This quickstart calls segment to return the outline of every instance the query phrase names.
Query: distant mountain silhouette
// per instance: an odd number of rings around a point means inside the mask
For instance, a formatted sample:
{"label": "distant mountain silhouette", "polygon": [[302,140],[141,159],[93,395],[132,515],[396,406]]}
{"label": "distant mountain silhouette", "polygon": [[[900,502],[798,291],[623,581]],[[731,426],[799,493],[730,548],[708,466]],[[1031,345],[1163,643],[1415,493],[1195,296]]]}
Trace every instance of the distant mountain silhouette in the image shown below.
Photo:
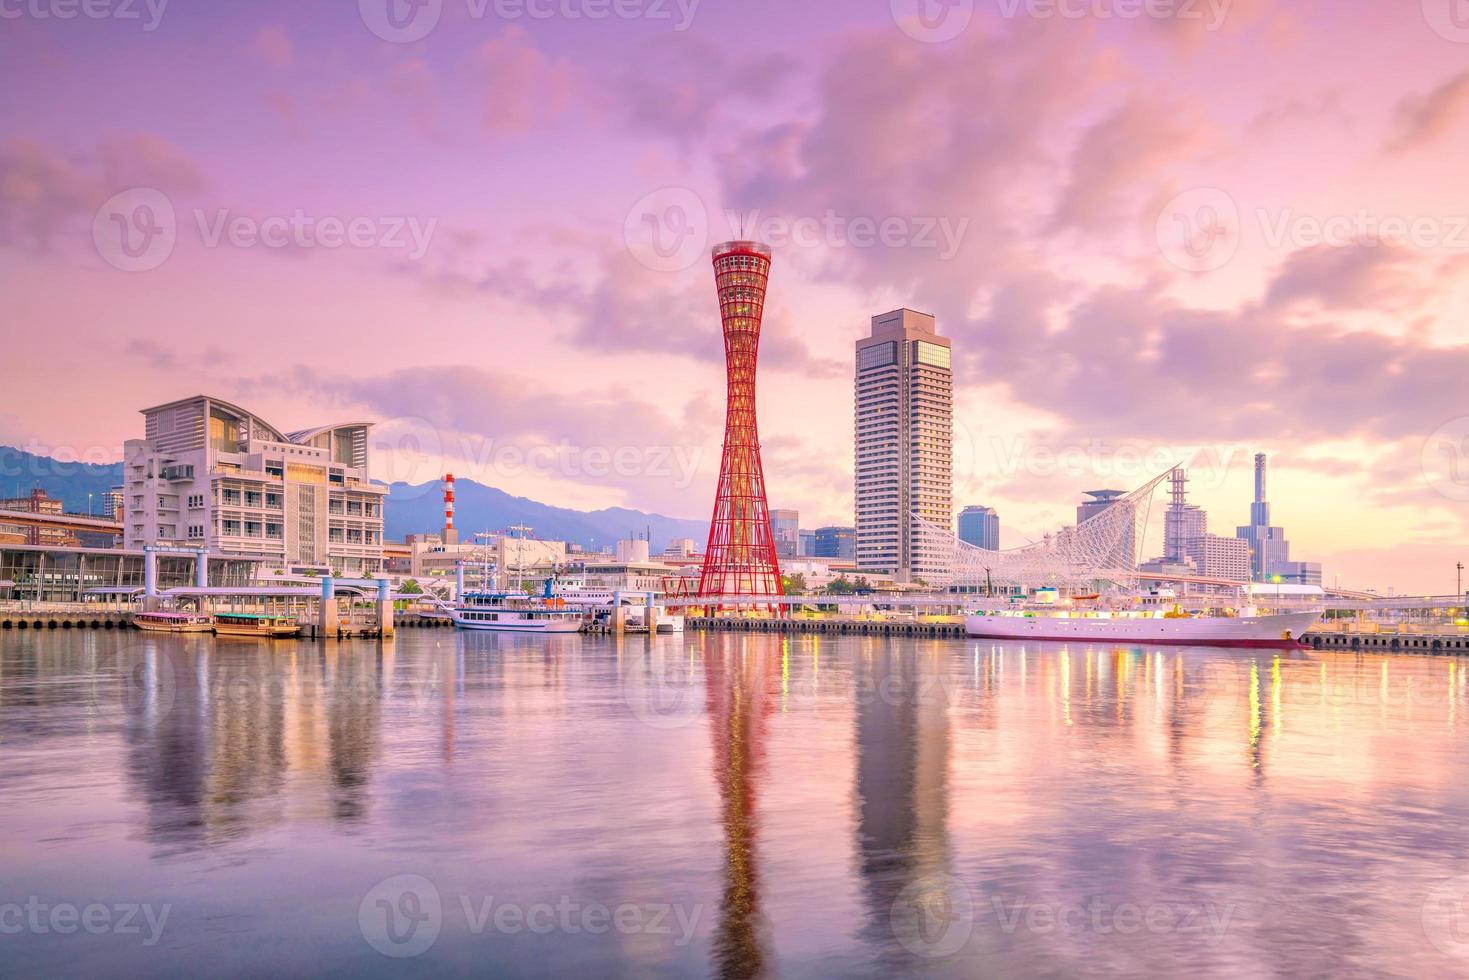
{"label": "distant mountain silhouette", "polygon": [[[652,551],[660,551],[674,538],[693,538],[702,550],[708,535],[708,522],[675,518],[624,508],[612,508],[591,512],[555,507],[461,478],[456,481],[456,524],[464,541],[476,531],[502,529],[519,523],[529,526],[536,538],[571,542],[587,547],[607,547],[634,534],[641,536],[650,529]],[[391,485],[385,513],[385,533],[390,540],[402,540],[406,533],[439,531],[443,524],[442,485],[435,482],[416,486],[400,483]]]}
{"label": "distant mountain silhouette", "polygon": [[92,494],[92,513],[103,517],[105,493],[122,482],[122,466],[121,462],[103,465],[67,462],[0,445],[0,498],[27,497],[33,489],[44,489],[50,497],[62,501],[66,511],[85,514],[88,510],[88,493]]}

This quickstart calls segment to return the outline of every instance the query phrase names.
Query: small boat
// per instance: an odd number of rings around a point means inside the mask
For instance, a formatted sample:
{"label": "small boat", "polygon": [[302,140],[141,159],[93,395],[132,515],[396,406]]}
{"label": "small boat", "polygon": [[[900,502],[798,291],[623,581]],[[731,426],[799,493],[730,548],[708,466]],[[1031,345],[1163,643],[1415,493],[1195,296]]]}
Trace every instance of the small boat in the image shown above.
{"label": "small boat", "polygon": [[213,618],[213,627],[217,635],[264,638],[282,638],[295,636],[300,633],[301,625],[297,620],[288,616],[236,613],[218,613]]}
{"label": "small boat", "polygon": [[466,630],[529,633],[578,633],[584,627],[584,614],[536,602],[524,596],[514,596],[502,593],[471,593],[464,596],[462,601],[452,609],[450,614],[456,628]]}
{"label": "small boat", "polygon": [[176,611],[136,612],[132,618],[132,623],[137,629],[152,632],[183,633],[204,633],[213,631],[212,619],[207,615],[195,614]]}

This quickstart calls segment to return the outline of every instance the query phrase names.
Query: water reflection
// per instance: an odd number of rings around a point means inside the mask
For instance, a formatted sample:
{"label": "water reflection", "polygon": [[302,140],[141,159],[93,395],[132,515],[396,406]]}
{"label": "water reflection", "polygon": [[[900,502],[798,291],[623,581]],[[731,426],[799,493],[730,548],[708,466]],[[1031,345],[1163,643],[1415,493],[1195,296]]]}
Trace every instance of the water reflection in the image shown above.
{"label": "water reflection", "polygon": [[775,707],[775,659],[762,649],[750,650],[747,638],[714,643],[705,655],[706,708],[710,723],[713,769],[720,795],[724,845],[723,889],[713,947],[713,962],[718,976],[728,978],[761,977],[768,969],[767,937],[760,904],[758,854],[758,786],[765,773],[765,743],[767,722]]}
{"label": "water reflection", "polygon": [[[366,976],[393,971],[359,934],[356,902],[380,880],[408,872],[433,880],[450,912],[422,972],[595,973],[650,975],[944,975],[1449,973],[1469,961],[1451,882],[1469,871],[1469,768],[1461,731],[1467,675],[1458,659],[1294,651],[1223,651],[739,635],[549,641],[425,632],[385,644],[227,643],[205,638],[57,632],[0,635],[0,835],[8,869],[0,904],[36,893],[78,901],[132,896],[176,904],[166,944],[146,951],[107,935],[65,945],[56,935],[4,937],[7,972],[184,972],[204,945],[221,948],[220,972],[304,972],[324,962]],[[503,901],[680,907],[689,923],[687,948],[662,933],[474,933],[456,910],[460,894]],[[1198,928],[1115,930],[1090,912],[1095,899],[1105,908],[1197,913]]]}

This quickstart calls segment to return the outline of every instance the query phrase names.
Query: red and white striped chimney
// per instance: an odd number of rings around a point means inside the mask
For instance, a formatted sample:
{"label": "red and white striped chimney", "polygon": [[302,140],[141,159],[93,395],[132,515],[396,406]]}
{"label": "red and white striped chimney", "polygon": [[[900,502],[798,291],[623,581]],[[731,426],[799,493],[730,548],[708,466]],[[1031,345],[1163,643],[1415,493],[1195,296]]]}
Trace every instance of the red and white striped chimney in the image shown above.
{"label": "red and white striped chimney", "polygon": [[443,533],[444,544],[458,544],[457,531],[454,525],[455,501],[455,479],[453,474],[449,473],[444,476],[444,499],[445,521]]}

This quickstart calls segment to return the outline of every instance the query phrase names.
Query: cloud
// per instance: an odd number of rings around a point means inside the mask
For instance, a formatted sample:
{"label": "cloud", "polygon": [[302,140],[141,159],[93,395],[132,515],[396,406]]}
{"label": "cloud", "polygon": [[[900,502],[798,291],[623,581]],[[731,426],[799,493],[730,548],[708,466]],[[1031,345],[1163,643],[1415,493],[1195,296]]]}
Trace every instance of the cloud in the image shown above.
{"label": "cloud", "polygon": [[1469,71],[1465,71],[1444,82],[1426,94],[1408,96],[1399,101],[1395,112],[1394,132],[1385,145],[1386,152],[1397,153],[1422,148],[1440,139],[1462,122],[1469,107]]}
{"label": "cloud", "polygon": [[1461,378],[1469,376],[1469,345],[1436,346],[1415,335],[1399,336],[1324,322],[1300,323],[1284,301],[1312,298],[1337,311],[1375,302],[1381,285],[1351,285],[1356,256],[1298,254],[1284,264],[1261,301],[1244,303],[1238,310],[1192,309],[1171,298],[1162,283],[1100,287],[1062,310],[1043,275],[1000,291],[987,314],[967,322],[951,318],[955,347],[965,365],[1005,382],[1012,398],[1063,418],[1075,436],[1117,434],[1187,443],[1203,440],[1321,439],[1357,436],[1391,439],[1426,435],[1445,419],[1462,414]]}
{"label": "cloud", "polygon": [[1051,217],[1051,229],[1070,227],[1087,229],[1105,226],[1123,219],[1123,203],[1129,190],[1140,184],[1144,186],[1173,163],[1195,153],[1210,142],[1201,126],[1181,121],[1199,114],[1180,106],[1140,99],[1124,104],[1102,120],[1086,129],[1072,152],[1069,168],[1070,176]]}
{"label": "cloud", "polygon": [[1323,244],[1300,250],[1290,255],[1269,286],[1266,299],[1267,305],[1280,306],[1302,301],[1314,301],[1326,310],[1399,310],[1420,304],[1427,296],[1418,276],[1417,254],[1389,246],[1362,244],[1337,248]]}
{"label": "cloud", "polygon": [[35,140],[13,138],[0,142],[0,244],[25,245],[45,250],[57,236],[83,219],[90,220],[95,210],[112,194],[135,187],[152,187],[171,195],[195,193],[205,185],[201,170],[172,143],[155,134],[135,133],[105,138],[90,155],[78,160],[68,159]]}
{"label": "cloud", "polygon": [[798,68],[795,60],[780,52],[734,57],[725,49],[686,34],[664,34],[645,42],[637,56],[629,59],[615,80],[616,104],[633,130],[672,138],[689,145],[714,131],[741,100],[754,105],[766,103],[778,94]]}
{"label": "cloud", "polygon": [[545,125],[564,111],[579,88],[577,77],[570,63],[564,59],[551,59],[528,43],[528,35],[518,27],[509,27],[494,39],[486,42],[475,51],[471,59],[472,69],[481,90],[480,107],[481,127],[485,133],[522,132]]}
{"label": "cloud", "polygon": [[281,25],[271,25],[261,28],[250,45],[250,53],[268,65],[277,68],[285,68],[290,66],[294,59],[294,50],[292,40]]}

